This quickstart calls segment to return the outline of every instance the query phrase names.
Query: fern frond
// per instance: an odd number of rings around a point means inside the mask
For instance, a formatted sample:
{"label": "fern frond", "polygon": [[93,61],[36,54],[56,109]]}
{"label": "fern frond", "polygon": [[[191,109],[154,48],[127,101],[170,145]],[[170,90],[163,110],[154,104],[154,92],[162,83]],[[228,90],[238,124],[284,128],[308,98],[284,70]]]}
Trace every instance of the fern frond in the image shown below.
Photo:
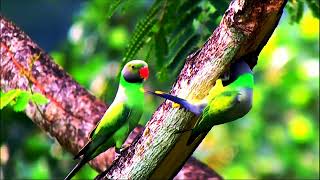
{"label": "fern frond", "polygon": [[184,62],[183,60],[185,60],[189,54],[197,49],[196,45],[197,45],[200,39],[200,35],[196,34],[193,35],[189,37],[187,41],[185,41],[183,46],[181,46],[181,47],[175,55],[170,61],[170,63],[166,65],[166,68],[171,72],[174,74],[175,74],[180,71],[181,67],[183,66]]}
{"label": "fern frond", "polygon": [[155,25],[157,21],[158,21],[157,16],[158,13],[160,8],[159,9],[160,4],[156,2],[150,10],[145,18],[139,21],[134,31],[122,62],[125,63],[129,60],[133,58],[140,49],[141,49],[145,42],[146,37],[148,37],[149,36],[153,26]]}
{"label": "fern frond", "polygon": [[119,6],[123,3],[127,2],[129,0],[115,0],[113,1],[108,1],[107,4],[109,8],[108,7],[107,16],[109,19],[115,12]]}
{"label": "fern frond", "polygon": [[179,23],[173,31],[170,37],[172,37],[169,39],[175,39],[178,35],[180,33],[189,26],[192,26],[193,21],[199,16],[202,11],[203,10],[199,7],[197,7],[193,9],[192,10],[182,17]]}

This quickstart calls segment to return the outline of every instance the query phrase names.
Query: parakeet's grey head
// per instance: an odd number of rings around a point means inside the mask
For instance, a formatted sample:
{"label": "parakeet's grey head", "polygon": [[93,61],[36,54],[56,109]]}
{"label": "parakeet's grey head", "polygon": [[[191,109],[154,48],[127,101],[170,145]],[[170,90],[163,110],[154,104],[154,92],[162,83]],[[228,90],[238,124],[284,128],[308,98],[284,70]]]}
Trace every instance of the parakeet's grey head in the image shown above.
{"label": "parakeet's grey head", "polygon": [[133,60],[129,62],[123,67],[121,74],[125,80],[126,81],[130,83],[141,83],[148,78],[149,74],[149,71],[147,63],[141,60]]}

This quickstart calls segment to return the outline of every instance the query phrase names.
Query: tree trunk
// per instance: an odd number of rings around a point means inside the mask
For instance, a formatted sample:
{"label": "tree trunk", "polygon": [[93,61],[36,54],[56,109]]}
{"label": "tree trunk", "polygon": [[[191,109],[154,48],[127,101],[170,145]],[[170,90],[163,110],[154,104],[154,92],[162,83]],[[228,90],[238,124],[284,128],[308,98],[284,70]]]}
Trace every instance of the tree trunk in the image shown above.
{"label": "tree trunk", "polygon": [[[252,69],[257,62],[257,58],[260,52],[270,37],[278,23],[282,13],[286,0],[274,1],[276,0],[265,1],[233,0],[225,13],[220,24],[200,50],[188,57],[184,66],[176,82],[172,88],[171,94],[194,101],[203,99],[208,93],[213,86],[215,81],[231,62],[241,59],[247,60]],[[97,178],[122,179],[166,179],[174,177],[206,135],[201,136],[191,145],[186,147],[186,142],[190,135],[190,132],[176,134],[175,130],[189,129],[193,126],[197,119],[192,113],[188,112],[184,109],[171,108],[171,101],[165,101],[153,115],[151,119],[147,124],[145,129],[141,137],[131,145],[128,151],[124,152],[120,158],[116,160],[110,168]],[[177,177],[182,178],[200,178],[191,174],[180,177],[179,173]]]}

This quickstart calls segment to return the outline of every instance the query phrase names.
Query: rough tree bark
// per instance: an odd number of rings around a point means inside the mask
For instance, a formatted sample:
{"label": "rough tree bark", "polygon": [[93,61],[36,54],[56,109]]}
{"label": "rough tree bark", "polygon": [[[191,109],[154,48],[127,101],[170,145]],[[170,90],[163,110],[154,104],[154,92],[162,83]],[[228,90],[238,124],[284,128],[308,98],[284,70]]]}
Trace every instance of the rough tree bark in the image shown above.
{"label": "rough tree bark", "polygon": [[[187,58],[185,65],[170,93],[183,98],[193,100],[200,100],[204,98],[212,87],[215,81],[231,62],[243,58],[250,64],[252,69],[255,65],[259,54],[263,47],[267,42],[277,25],[282,14],[286,0],[255,1],[249,0],[233,0],[225,13],[220,24],[200,50]],[[148,123],[141,137],[131,145],[129,149],[118,159],[114,163],[108,170],[101,174],[98,178],[123,179],[166,179],[174,177],[205,136],[204,134],[199,138],[190,146],[186,146],[186,142],[191,132],[179,134],[175,134],[175,129],[190,129],[196,121],[196,117],[192,113],[187,112],[183,109],[175,109],[171,108],[171,102],[165,101],[153,115],[151,119]],[[177,178],[183,178],[178,175]]]}
{"label": "rough tree bark", "polygon": [[[39,92],[45,95],[50,101],[48,104],[38,107],[30,103],[25,111],[28,117],[44,131],[57,140],[63,148],[74,154],[76,154],[83,145],[87,142],[90,131],[100,119],[104,113],[107,107],[105,104],[98,100],[78,84],[65,72],[57,65],[53,61],[49,55],[47,54],[16,26],[4,17],[0,16],[0,40],[1,44],[0,53],[0,66],[1,90],[6,91],[17,88],[26,90],[30,88],[35,92]],[[209,177],[217,179],[222,178],[212,170],[194,158],[190,158],[181,172],[179,176],[185,178],[184,174],[191,172],[196,177]],[[94,159],[90,163],[95,169],[101,172],[110,166],[115,156],[114,149],[112,148]],[[143,131],[143,127],[137,127],[129,137],[125,143],[131,143],[136,136]]]}

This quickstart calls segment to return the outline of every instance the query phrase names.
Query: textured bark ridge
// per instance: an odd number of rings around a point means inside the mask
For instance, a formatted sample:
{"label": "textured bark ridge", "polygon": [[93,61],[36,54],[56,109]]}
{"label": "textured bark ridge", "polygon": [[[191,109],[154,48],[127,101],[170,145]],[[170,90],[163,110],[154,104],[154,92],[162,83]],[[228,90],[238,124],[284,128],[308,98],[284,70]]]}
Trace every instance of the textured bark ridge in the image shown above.
{"label": "textured bark ridge", "polygon": [[[223,17],[221,23],[201,49],[187,58],[185,65],[171,91],[172,94],[194,101],[203,99],[208,93],[213,86],[215,81],[231,62],[243,57],[250,65],[252,69],[257,62],[257,57],[276,27],[282,14],[286,0],[255,1],[245,0],[233,0]],[[156,111],[147,125],[141,137],[131,145],[129,149],[118,160],[114,162],[113,166],[103,173],[97,178],[122,179],[164,179],[173,178],[203,139],[205,135],[200,136],[191,146],[186,146],[186,142],[191,132],[176,134],[174,129],[190,129],[196,121],[196,117],[192,113],[187,112],[183,109],[171,108],[171,102],[165,101]],[[204,176],[193,176],[193,174],[184,175],[190,179],[197,179]],[[179,173],[176,179],[180,178]]]}
{"label": "textured bark ridge", "polygon": [[[40,127],[45,132],[58,141],[63,148],[74,154],[87,142],[89,133],[100,119],[104,113],[107,107],[105,104],[98,100],[78,84],[54,62],[48,54],[47,54],[37,45],[23,32],[18,27],[2,16],[0,16],[0,23],[1,31],[0,36],[1,40],[0,57],[1,58],[0,65],[1,91],[7,91],[11,89],[27,89],[31,88],[34,92],[39,92],[46,96],[50,101],[48,104],[38,107],[30,103],[26,109],[26,113],[32,121]],[[205,177],[221,178],[216,173],[193,158],[186,164],[186,172],[193,173],[195,172]],[[90,163],[95,169],[101,172],[111,165],[115,156],[114,149],[112,148],[94,159]],[[135,138],[139,134],[143,131],[143,127],[137,127],[130,135],[125,143],[131,143]],[[185,168],[183,168],[178,178],[184,178],[184,172]],[[193,172],[188,172],[191,168]]]}

